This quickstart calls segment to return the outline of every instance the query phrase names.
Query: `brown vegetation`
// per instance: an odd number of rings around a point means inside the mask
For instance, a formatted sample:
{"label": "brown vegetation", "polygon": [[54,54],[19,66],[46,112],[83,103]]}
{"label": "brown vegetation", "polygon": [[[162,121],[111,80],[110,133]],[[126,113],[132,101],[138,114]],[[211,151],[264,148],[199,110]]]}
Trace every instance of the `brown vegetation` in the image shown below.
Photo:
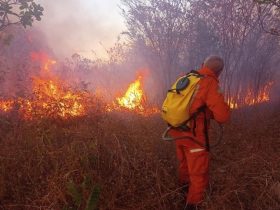
{"label": "brown vegetation", "polygon": [[[172,82],[182,73],[199,68],[200,63],[209,55],[214,53],[222,55],[225,61],[225,70],[221,80],[227,101],[235,108],[232,123],[226,126],[222,145],[212,150],[211,182],[205,200],[202,205],[205,210],[275,210],[280,209],[280,131],[279,101],[277,108],[254,105],[265,101],[273,103],[279,100],[278,82],[279,76],[278,69],[274,67],[279,65],[279,37],[267,33],[275,34],[279,27],[279,14],[274,5],[258,4],[254,1],[242,0],[238,1],[218,0],[149,0],[122,0],[123,12],[128,29],[120,37],[114,47],[108,50],[109,62],[98,59],[90,60],[82,57],[76,53],[52,72],[79,90],[98,93],[107,100],[115,100],[115,93],[127,88],[127,84],[131,82],[136,69],[148,68],[150,75],[145,86],[150,104],[160,104]],[[175,149],[173,142],[163,142],[160,136],[166,126],[158,115],[148,116],[134,114],[102,105],[100,101],[87,101],[83,102],[96,112],[90,113],[82,111],[83,116],[74,114],[77,118],[59,118],[65,115],[65,111],[55,119],[50,118],[57,109],[65,109],[69,93],[61,88],[54,88],[56,83],[43,82],[53,90],[61,90],[58,98],[49,97],[57,94],[39,94],[35,99],[31,111],[39,114],[38,118],[31,117],[23,119],[18,116],[16,107],[6,116],[0,116],[0,210],[42,209],[89,210],[97,208],[101,210],[159,210],[184,209],[184,196],[177,182],[177,173]],[[5,99],[2,107],[5,112],[11,106],[11,100],[18,98],[30,99],[32,78],[40,76],[39,64],[29,59],[33,51],[52,53],[40,31],[26,31],[14,26],[3,31],[3,27],[11,24],[4,14],[0,28],[0,96]],[[30,25],[34,17],[39,21],[42,8],[37,6],[35,11],[21,24]],[[30,2],[20,10],[24,11],[35,4],[30,5],[32,0],[21,0],[18,4]],[[7,8],[3,14],[9,12],[11,8]],[[49,106],[54,102],[60,106]],[[41,118],[48,114],[49,118]],[[121,40],[128,38],[128,42]]]}
{"label": "brown vegetation", "polygon": [[[78,119],[64,121],[47,119],[34,121],[18,121],[1,117],[0,164],[0,209],[84,209],[91,197],[93,201],[92,210],[97,203],[99,210],[142,209],[183,209],[184,199],[176,177],[176,157],[173,143],[160,141],[160,136],[165,126],[158,116],[146,117],[117,113],[94,115]],[[279,127],[280,123],[279,108],[265,111],[253,107],[241,115],[241,111],[237,111],[230,125],[226,126],[223,143],[212,151],[211,182],[203,207],[210,210],[262,209],[273,210],[279,209],[279,199],[280,161],[279,156],[280,140]]]}

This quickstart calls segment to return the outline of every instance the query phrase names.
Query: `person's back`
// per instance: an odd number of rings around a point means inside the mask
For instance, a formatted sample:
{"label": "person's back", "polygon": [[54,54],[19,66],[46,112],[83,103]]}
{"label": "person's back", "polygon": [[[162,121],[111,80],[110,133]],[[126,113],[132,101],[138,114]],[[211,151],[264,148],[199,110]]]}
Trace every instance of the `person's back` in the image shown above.
{"label": "person's back", "polygon": [[[223,95],[219,87],[219,83],[218,78],[212,70],[205,66],[197,72],[205,77],[201,79],[199,83],[199,87],[197,91],[193,97],[193,102],[190,109],[190,113],[195,113],[201,106],[206,106],[206,111],[205,109],[207,115],[208,125],[210,124],[208,120],[213,119],[220,123],[224,123],[228,121],[230,117],[230,111],[229,106],[225,103]],[[202,112],[197,117],[196,122],[196,126],[195,130],[196,134],[199,139],[204,137],[204,117]]]}
{"label": "person's back", "polygon": [[189,185],[189,190],[186,196],[187,209],[192,209],[202,201],[204,192],[207,187],[208,183],[209,159],[209,153],[206,140],[206,133],[209,127],[210,119],[214,119],[220,123],[224,123],[228,121],[230,117],[230,110],[228,105],[224,101],[224,97],[220,91],[218,78],[223,69],[223,60],[217,56],[210,56],[205,61],[202,68],[198,71],[203,77],[199,82],[198,87],[193,96],[190,111],[191,115],[195,113],[202,107],[205,107],[204,111],[199,113],[196,118],[192,121],[190,130],[184,131],[177,129],[172,129],[170,132],[171,136],[175,138],[180,137],[189,136],[199,142],[199,144],[187,138],[186,139],[176,140],[177,157],[180,163],[179,170],[179,180],[182,185]]}

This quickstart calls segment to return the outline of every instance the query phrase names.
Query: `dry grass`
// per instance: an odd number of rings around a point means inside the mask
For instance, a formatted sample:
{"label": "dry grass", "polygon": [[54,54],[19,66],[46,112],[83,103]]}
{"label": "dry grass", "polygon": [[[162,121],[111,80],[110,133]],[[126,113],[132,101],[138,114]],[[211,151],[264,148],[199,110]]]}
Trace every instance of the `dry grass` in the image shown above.
{"label": "dry grass", "polygon": [[[160,136],[165,126],[161,121],[158,116],[146,118],[129,114],[111,113],[110,114],[94,115],[79,119],[64,121],[47,119],[33,122],[20,121],[2,117],[0,125],[1,129],[0,152],[0,209],[84,209],[93,188],[101,190],[98,196],[98,209],[103,210],[132,210],[137,209],[160,210],[183,209],[184,198],[177,183],[176,172],[176,158],[173,144],[161,141]],[[263,116],[249,110],[243,115],[238,114],[231,124],[226,127],[223,144],[212,151],[211,186],[203,206],[209,210],[235,210],[239,209],[250,210],[279,210],[280,152],[280,119],[279,110],[266,111]],[[77,208],[77,201],[69,189],[69,183],[73,184],[82,195],[79,208]]]}

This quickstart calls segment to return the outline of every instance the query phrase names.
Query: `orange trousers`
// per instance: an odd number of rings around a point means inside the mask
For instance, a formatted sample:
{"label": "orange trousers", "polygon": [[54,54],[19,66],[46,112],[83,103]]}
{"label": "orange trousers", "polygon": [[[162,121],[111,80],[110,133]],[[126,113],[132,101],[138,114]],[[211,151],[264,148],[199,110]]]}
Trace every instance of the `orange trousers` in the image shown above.
{"label": "orange trousers", "polygon": [[[199,204],[203,199],[205,191],[208,185],[209,179],[209,152],[203,147],[186,138],[181,140],[176,140],[176,150],[177,156],[179,163],[179,180],[181,184],[189,183],[189,190],[186,194],[186,203],[191,204]],[[191,136],[193,137],[191,133],[178,131],[170,131],[171,136],[175,138],[182,136]],[[204,137],[195,138],[204,145]]]}

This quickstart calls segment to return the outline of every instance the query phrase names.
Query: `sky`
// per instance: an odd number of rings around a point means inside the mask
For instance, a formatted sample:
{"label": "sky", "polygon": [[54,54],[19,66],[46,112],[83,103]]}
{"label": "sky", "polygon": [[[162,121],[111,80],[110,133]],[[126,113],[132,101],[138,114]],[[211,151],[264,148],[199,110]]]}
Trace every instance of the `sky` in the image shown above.
{"label": "sky", "polygon": [[100,57],[106,57],[106,53],[105,49],[112,47],[118,36],[121,32],[125,30],[125,25],[124,20],[120,13],[119,4],[120,6],[120,0],[37,0],[44,8],[44,15],[41,21],[34,24],[34,27],[39,28],[45,35],[51,48],[58,57],[68,57],[75,53],[78,53],[87,58],[92,58],[95,52]]}

